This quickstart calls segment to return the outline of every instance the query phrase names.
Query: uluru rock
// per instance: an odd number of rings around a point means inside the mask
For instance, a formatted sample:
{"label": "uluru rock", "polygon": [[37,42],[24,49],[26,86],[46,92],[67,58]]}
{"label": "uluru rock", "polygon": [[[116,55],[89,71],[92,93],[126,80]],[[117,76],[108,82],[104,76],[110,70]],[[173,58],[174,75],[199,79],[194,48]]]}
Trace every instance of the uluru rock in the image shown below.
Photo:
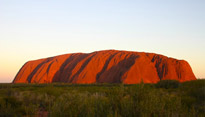
{"label": "uluru rock", "polygon": [[177,80],[181,82],[192,80],[197,80],[190,66],[187,62],[183,60],[179,60],[161,55],[152,53],[136,52],[125,51],[109,50],[99,51],[91,53],[81,53],[67,54],[48,58],[31,61],[25,63],[18,73],[12,83],[51,83],[55,82],[76,83],[82,84],[87,83],[119,83],[132,84],[139,83],[142,81],[145,83],[155,83],[161,80],[166,80],[168,79]]}

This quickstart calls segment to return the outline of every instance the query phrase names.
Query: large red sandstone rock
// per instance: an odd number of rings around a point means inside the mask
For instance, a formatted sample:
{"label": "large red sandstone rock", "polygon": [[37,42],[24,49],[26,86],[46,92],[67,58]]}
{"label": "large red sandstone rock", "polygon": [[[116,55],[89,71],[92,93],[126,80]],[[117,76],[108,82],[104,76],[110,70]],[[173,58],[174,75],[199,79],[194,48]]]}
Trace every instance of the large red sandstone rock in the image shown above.
{"label": "large red sandstone rock", "polygon": [[192,80],[196,80],[196,78],[192,71],[191,67],[186,61],[182,60],[178,60],[161,55],[151,53],[137,52],[121,51],[111,50],[102,51],[94,52],[89,54],[79,53],[62,55],[48,58],[44,59],[36,60],[27,62],[20,70],[14,79],[13,83],[50,83],[55,82],[78,83],[123,83],[130,84],[139,83],[142,81],[145,83],[155,83],[161,80],[170,79],[178,80],[180,82]]}

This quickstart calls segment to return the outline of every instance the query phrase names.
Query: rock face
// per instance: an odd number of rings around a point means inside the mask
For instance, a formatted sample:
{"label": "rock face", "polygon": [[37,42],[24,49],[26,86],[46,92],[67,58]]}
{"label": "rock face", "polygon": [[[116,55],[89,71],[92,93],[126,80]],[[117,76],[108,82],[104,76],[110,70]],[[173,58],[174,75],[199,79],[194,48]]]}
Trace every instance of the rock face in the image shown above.
{"label": "rock face", "polygon": [[99,51],[87,54],[85,53],[79,53],[62,55],[48,58],[31,61],[25,63],[18,73],[12,83],[49,83],[56,82],[77,83],[81,84],[88,83],[119,83],[132,84],[139,83],[142,81],[145,83],[155,83],[161,80],[170,79],[177,80],[181,82],[186,81],[192,80],[196,80],[196,78],[192,71],[191,67],[186,61],[169,58],[165,56],[152,53],[136,52],[123,51],[111,50],[107,50],[103,51]]}

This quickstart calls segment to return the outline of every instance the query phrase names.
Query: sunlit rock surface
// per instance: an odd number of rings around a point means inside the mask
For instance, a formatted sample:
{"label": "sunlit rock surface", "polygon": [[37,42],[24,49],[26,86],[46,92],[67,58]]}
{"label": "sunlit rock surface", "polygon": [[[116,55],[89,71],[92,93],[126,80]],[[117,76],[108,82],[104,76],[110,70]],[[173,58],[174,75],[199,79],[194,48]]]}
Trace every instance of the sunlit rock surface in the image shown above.
{"label": "sunlit rock surface", "polygon": [[125,51],[109,50],[99,51],[91,53],[78,53],[62,55],[48,58],[31,61],[25,63],[18,73],[12,83],[48,83],[59,82],[83,84],[86,83],[118,83],[133,84],[142,82],[147,83],[155,83],[161,80],[169,79],[173,79],[182,82],[192,80],[196,80],[196,78],[192,71],[191,67],[187,62],[183,60],[179,60],[161,55],[152,53],[136,52]]}

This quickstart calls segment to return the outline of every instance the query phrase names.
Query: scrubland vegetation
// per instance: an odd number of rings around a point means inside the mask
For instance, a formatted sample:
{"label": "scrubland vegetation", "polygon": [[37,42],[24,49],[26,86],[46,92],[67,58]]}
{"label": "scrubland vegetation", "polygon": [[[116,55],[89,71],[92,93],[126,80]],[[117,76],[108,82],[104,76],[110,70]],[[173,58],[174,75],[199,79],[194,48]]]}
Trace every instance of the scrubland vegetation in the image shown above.
{"label": "scrubland vegetation", "polygon": [[32,116],[67,117],[112,117],[151,117],[149,116],[158,117],[176,117],[180,116],[185,117],[195,116],[204,117],[205,115],[205,80],[198,80],[181,83],[174,81],[161,81],[156,84],[145,84],[143,83],[134,85],[114,84],[95,84],[85,85],[65,84],[61,83],[51,84],[0,84],[0,115],[5,117],[10,116]]}

